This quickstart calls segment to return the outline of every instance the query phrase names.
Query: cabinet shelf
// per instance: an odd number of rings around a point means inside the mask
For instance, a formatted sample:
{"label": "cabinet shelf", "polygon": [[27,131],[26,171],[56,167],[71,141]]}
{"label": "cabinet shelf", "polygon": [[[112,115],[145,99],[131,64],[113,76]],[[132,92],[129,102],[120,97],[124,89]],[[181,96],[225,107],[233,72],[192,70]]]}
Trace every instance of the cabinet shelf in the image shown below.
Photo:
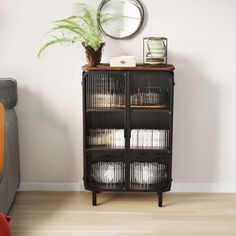
{"label": "cabinet shelf", "polygon": [[137,114],[140,112],[141,113],[146,113],[144,112],[149,113],[164,113],[170,115],[171,115],[171,113],[170,109],[166,108],[167,109],[155,109],[141,108],[143,109],[139,108],[134,108],[130,110],[132,111],[130,112],[133,112]]}
{"label": "cabinet shelf", "polygon": [[172,152],[168,149],[163,149],[149,148],[143,149],[145,148],[132,148],[131,146],[130,150],[133,152],[142,153],[152,153],[152,155],[158,154],[163,155],[168,155]]}
{"label": "cabinet shelf", "polygon": [[131,105],[130,107],[134,109],[148,109],[155,110],[153,109],[162,110],[168,109],[168,106],[162,105]]}
{"label": "cabinet shelf", "polygon": [[[165,111],[165,112],[169,111],[169,107],[167,106],[135,106],[131,105],[130,107],[132,111],[152,111],[161,112]],[[119,107],[113,107],[95,108],[90,108],[86,109],[86,112],[124,112],[125,110],[125,106],[121,106]]]}
{"label": "cabinet shelf", "polygon": [[95,109],[86,109],[86,112],[100,112],[100,113],[104,112],[108,113],[111,112],[109,113],[116,112],[124,112],[125,111],[124,108],[97,108]]}
{"label": "cabinet shelf", "polygon": [[[166,149],[159,149],[151,148],[147,149],[137,148],[130,148],[130,151],[138,153],[152,153],[154,155],[168,155],[172,152],[170,150]],[[115,148],[99,147],[88,147],[90,148],[86,148],[86,152],[98,152],[96,151],[105,152],[118,152],[123,151],[125,150],[125,146],[124,148]]]}
{"label": "cabinet shelf", "polygon": [[117,148],[102,147],[88,147],[87,149],[86,147],[86,152],[97,151],[107,152],[111,152],[124,151],[125,149],[125,147]]}
{"label": "cabinet shelf", "polygon": [[145,185],[135,184],[130,184],[130,191],[137,192],[141,192],[139,191],[146,192],[156,192],[157,189],[161,189],[165,191],[169,184],[167,183],[163,183],[165,184],[149,184]]}
{"label": "cabinet shelf", "polygon": [[[169,107],[167,106],[135,106],[131,105],[130,108],[134,110],[158,110],[156,111],[161,110],[169,110]],[[114,107],[108,108],[110,107],[98,108],[89,108],[85,110],[87,111],[123,111],[125,110],[125,106],[121,107]]]}
{"label": "cabinet shelf", "polygon": [[92,190],[95,189],[95,190],[108,191],[125,191],[125,185],[124,183],[108,184],[104,184],[93,182],[92,185]]}

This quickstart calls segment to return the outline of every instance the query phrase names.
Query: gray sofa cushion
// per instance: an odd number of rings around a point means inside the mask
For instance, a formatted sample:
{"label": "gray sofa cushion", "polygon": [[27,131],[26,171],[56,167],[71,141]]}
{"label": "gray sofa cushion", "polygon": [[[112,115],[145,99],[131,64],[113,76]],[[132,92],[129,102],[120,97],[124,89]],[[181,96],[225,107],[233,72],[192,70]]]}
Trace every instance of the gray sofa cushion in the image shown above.
{"label": "gray sofa cushion", "polygon": [[19,160],[18,125],[16,112],[12,109],[6,111],[5,116],[6,127],[5,138],[5,156],[3,173],[2,178],[0,181],[0,211],[7,213],[14,199],[16,191],[19,186],[20,180]]}
{"label": "gray sofa cushion", "polygon": [[17,117],[14,109],[13,108],[17,102],[17,84],[16,80],[10,79],[0,79],[0,102],[4,105],[5,109],[5,150],[3,171],[2,175],[0,179],[0,210],[4,213],[8,212],[14,199],[16,192],[20,182],[19,156],[18,130],[18,126]]}
{"label": "gray sofa cushion", "polygon": [[17,103],[17,84],[16,80],[12,79],[0,79],[0,102],[4,105],[5,109],[10,109],[14,107]]}

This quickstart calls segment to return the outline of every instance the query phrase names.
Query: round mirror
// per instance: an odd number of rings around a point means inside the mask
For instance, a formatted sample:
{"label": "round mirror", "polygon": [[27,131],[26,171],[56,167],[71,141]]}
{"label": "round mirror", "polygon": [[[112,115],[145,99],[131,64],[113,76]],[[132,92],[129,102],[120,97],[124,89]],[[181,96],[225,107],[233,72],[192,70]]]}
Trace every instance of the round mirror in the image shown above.
{"label": "round mirror", "polygon": [[100,26],[104,33],[112,38],[116,39],[120,39],[131,38],[134,34],[138,32],[142,25],[144,17],[144,12],[143,8],[141,4],[138,0],[103,0],[100,5],[98,9],[98,22]]}

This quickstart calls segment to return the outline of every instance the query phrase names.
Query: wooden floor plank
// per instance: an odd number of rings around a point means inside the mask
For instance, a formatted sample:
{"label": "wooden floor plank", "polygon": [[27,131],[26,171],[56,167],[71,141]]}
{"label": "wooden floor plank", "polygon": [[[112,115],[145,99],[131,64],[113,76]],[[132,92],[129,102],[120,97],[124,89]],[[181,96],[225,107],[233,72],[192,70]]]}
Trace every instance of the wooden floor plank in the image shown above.
{"label": "wooden floor plank", "polygon": [[148,193],[101,193],[97,196],[99,205],[95,207],[91,205],[91,193],[87,192],[18,192],[13,206],[10,213],[12,217],[11,228],[13,236],[72,236],[76,235],[89,236],[131,236],[135,235],[150,236],[158,235],[165,236],[187,236],[194,235],[219,236],[224,235],[231,236],[236,236],[236,194],[218,194],[214,193],[210,194],[196,193],[168,193],[164,195],[164,207],[160,209],[157,205],[157,198],[156,194]]}

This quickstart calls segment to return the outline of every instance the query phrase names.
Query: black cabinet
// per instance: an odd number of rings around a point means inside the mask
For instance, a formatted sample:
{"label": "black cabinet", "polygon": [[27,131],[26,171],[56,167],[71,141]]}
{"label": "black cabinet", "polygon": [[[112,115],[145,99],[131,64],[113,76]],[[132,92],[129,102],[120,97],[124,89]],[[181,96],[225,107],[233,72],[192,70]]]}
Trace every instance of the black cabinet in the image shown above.
{"label": "black cabinet", "polygon": [[138,191],[157,192],[159,199],[159,206],[162,206],[162,193],[171,189],[172,146],[173,114],[173,99],[174,77],[173,72],[175,68],[171,65],[157,67],[151,66],[139,66],[127,69],[123,68],[111,68],[107,66],[89,67],[83,67],[83,97],[84,149],[84,181],[85,189],[92,191],[93,201],[93,205],[96,205],[96,193],[103,191]]}

